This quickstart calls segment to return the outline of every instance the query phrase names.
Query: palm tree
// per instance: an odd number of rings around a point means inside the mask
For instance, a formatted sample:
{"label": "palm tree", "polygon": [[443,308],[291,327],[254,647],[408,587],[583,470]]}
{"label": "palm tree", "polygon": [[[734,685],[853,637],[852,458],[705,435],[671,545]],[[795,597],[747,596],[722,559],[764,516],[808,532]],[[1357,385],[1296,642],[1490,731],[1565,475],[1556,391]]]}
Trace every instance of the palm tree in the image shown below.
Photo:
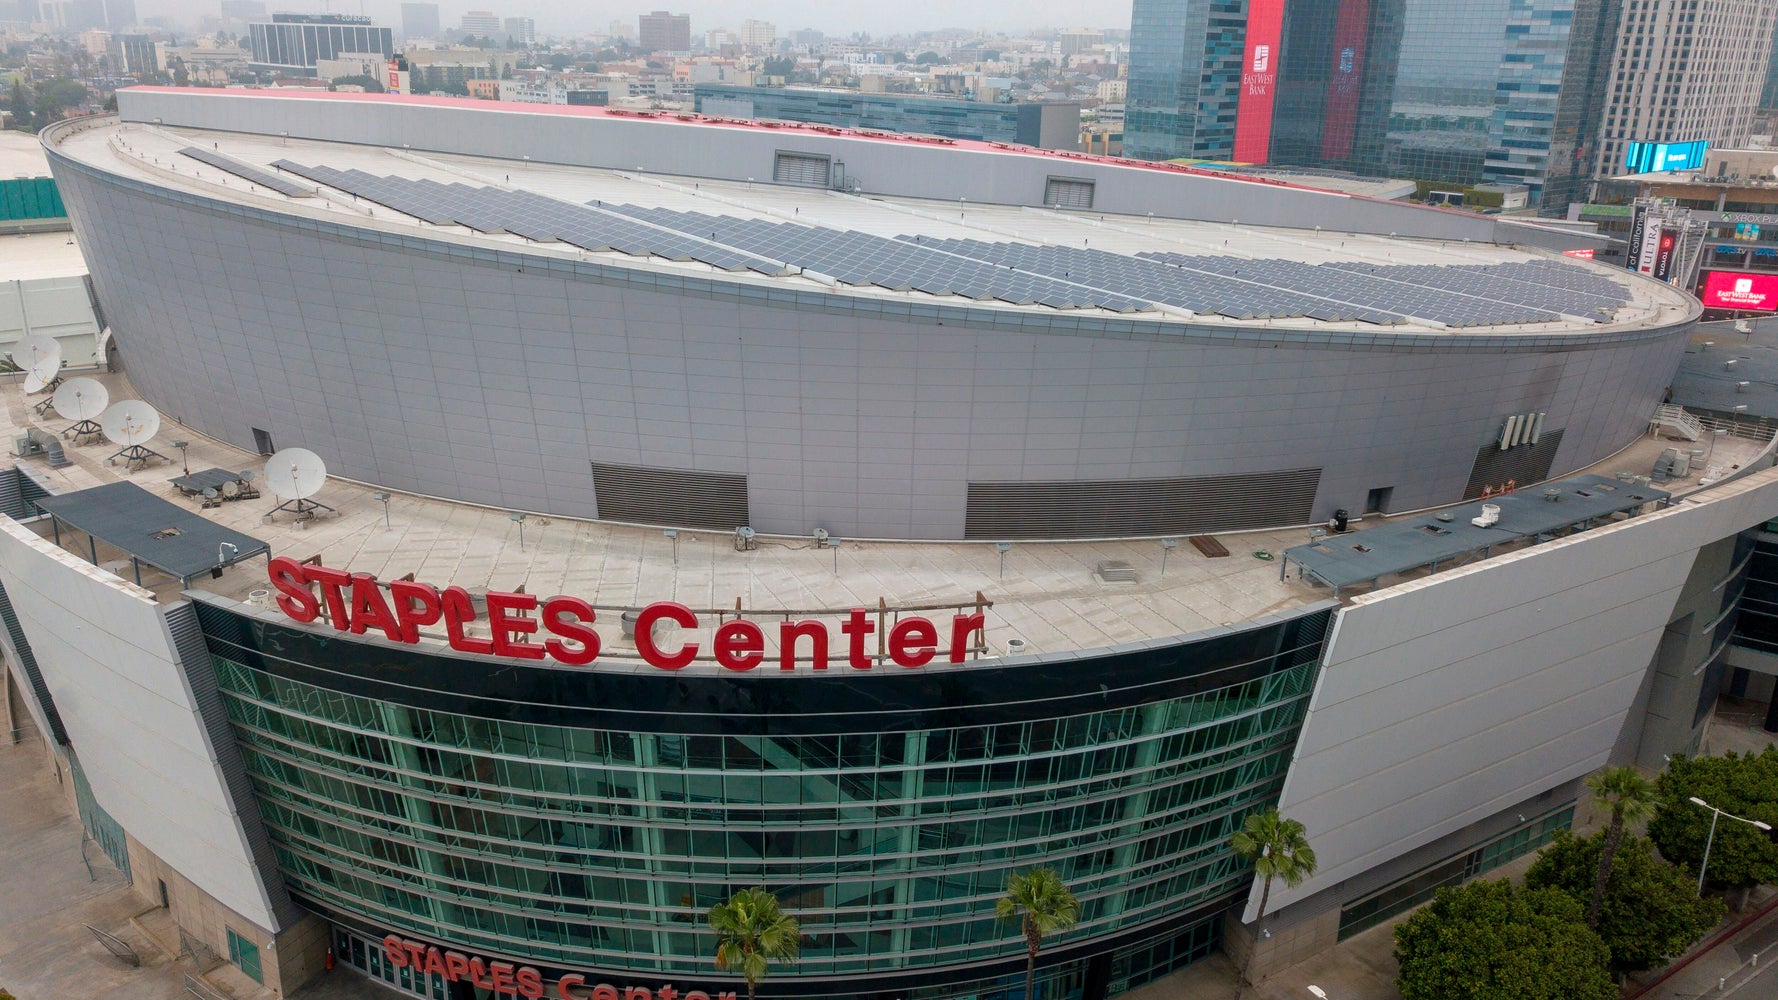
{"label": "palm tree", "polygon": [[1306,829],[1302,823],[1281,817],[1275,807],[1263,813],[1248,815],[1242,828],[1230,837],[1229,844],[1238,855],[1254,865],[1255,873],[1264,879],[1262,895],[1256,920],[1263,919],[1274,878],[1282,878],[1287,887],[1294,888],[1317,869],[1317,859],[1306,838]]}
{"label": "palm tree", "polygon": [[800,932],[798,921],[782,911],[776,897],[760,886],[735,892],[726,902],[713,906],[708,913],[708,922],[718,939],[716,966],[722,970],[739,970],[746,984],[749,1000],[754,1000],[758,983],[765,977],[771,961],[793,961],[798,955]]}
{"label": "palm tree", "polygon": [[1653,813],[1656,805],[1656,785],[1632,767],[1607,767],[1587,778],[1586,785],[1593,792],[1595,805],[1611,811],[1611,820],[1601,852],[1592,895],[1587,914],[1588,926],[1596,929],[1601,906],[1611,873],[1615,854],[1623,839],[1626,823],[1644,819]]}
{"label": "palm tree", "polygon": [[1073,927],[1079,919],[1080,903],[1053,868],[1042,867],[1009,876],[1005,895],[996,903],[996,916],[1001,919],[1020,919],[1022,932],[1027,944],[1028,959],[1024,1000],[1034,999],[1035,966],[1045,934]]}

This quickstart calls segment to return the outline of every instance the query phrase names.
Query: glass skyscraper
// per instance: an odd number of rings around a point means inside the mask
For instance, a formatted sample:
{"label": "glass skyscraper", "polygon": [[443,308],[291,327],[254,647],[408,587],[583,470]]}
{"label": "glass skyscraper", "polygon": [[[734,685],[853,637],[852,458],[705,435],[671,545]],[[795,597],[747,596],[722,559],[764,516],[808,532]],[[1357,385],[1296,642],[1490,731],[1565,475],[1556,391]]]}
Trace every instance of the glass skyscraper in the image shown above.
{"label": "glass skyscraper", "polygon": [[[1554,182],[1551,211],[1584,194],[1588,155],[1596,146],[1603,92],[1617,25],[1617,0],[1294,0],[1285,8],[1268,162],[1455,183],[1524,183],[1535,200]],[[1125,151],[1135,158],[1224,157],[1231,148],[1203,112],[1223,90],[1212,84],[1212,42],[1239,67],[1246,29],[1245,5],[1195,0],[1137,0],[1134,11]],[[1236,71],[1226,109],[1233,113],[1241,82]]]}
{"label": "glass skyscraper", "polygon": [[1247,0],[1139,0],[1134,4],[1131,37],[1131,67],[1126,98],[1124,153],[1131,158],[1156,160],[1192,157],[1224,160],[1232,155],[1246,34]]}

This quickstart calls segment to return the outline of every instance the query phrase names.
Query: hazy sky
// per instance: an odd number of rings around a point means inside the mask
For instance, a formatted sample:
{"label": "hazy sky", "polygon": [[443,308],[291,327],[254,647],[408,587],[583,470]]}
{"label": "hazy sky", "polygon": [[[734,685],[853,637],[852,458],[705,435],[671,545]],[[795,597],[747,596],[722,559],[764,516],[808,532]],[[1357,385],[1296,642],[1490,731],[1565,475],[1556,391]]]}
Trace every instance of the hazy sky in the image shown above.
{"label": "hazy sky", "polygon": [[[616,18],[634,26],[637,13],[655,9],[691,14],[693,33],[720,27],[735,27],[748,16],[773,22],[781,34],[809,26],[840,37],[860,30],[877,35],[950,27],[1008,30],[1045,26],[1129,27],[1131,0],[980,0],[974,3],[936,0],[889,0],[885,3],[844,0],[645,0],[641,3],[549,0],[442,0],[441,21],[449,27],[468,9],[490,9],[499,16],[533,16],[541,31],[603,30]],[[366,13],[399,28],[398,0],[267,0],[268,11],[331,11],[339,13]],[[219,10],[217,0],[136,0],[139,16],[172,15],[188,22]]]}

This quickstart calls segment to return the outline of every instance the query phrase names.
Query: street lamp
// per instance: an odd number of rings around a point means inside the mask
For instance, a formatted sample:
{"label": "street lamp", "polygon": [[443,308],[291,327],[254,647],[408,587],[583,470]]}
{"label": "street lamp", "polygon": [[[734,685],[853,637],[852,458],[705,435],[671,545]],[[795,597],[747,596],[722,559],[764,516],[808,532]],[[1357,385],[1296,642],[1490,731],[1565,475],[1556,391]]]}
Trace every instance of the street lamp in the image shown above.
{"label": "street lamp", "polygon": [[1701,862],[1698,886],[1698,893],[1702,895],[1710,852],[1713,845],[1714,831],[1720,817],[1724,816],[1753,826],[1763,831],[1770,832],[1773,828],[1765,822],[1740,817],[1713,806],[1699,797],[1691,796],[1689,802],[1712,811],[1713,817],[1704,854]]}

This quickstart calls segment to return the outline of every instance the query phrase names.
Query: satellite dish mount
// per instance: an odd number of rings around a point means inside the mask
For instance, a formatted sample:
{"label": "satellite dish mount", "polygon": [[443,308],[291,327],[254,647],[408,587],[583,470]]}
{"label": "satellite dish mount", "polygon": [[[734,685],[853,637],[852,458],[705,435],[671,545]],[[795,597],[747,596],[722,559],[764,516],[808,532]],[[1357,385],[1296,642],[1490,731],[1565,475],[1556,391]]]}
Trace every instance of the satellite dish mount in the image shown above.
{"label": "satellite dish mount", "polygon": [[127,469],[145,467],[150,459],[158,458],[167,463],[170,459],[146,446],[159,430],[161,417],[152,406],[141,400],[125,400],[111,405],[100,416],[101,427],[106,437],[124,447],[107,459],[107,464],[115,464],[119,458],[123,458]]}
{"label": "satellite dish mount", "polygon": [[54,392],[51,401],[58,414],[76,422],[62,432],[64,438],[71,438],[77,445],[84,440],[103,436],[103,428],[97,419],[108,406],[108,392],[102,384],[91,378],[77,377],[63,382]]}
{"label": "satellite dish mount", "polygon": [[311,498],[326,482],[326,470],[323,460],[313,452],[303,448],[286,448],[269,457],[265,467],[265,479],[267,486],[282,501],[265,515],[269,519],[280,511],[292,512],[300,522],[313,519],[317,510],[338,513],[333,508]]}

